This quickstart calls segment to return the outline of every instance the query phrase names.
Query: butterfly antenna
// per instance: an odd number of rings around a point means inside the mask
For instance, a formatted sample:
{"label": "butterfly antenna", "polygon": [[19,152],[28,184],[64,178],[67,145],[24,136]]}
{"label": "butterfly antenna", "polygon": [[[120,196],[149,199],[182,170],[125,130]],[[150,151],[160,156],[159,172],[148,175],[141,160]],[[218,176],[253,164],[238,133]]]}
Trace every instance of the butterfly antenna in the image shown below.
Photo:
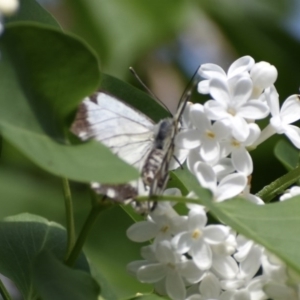
{"label": "butterfly antenna", "polygon": [[161,105],[172,115],[172,114],[166,105],[151,91],[141,79],[133,68],[134,67],[129,67],[130,72],[132,73],[139,82],[150,95]]}
{"label": "butterfly antenna", "polygon": [[185,108],[186,104],[189,100],[191,96],[192,90],[195,87],[197,83],[196,79],[200,66],[198,66],[198,67],[194,73],[193,74],[190,80],[186,86],[180,98],[180,100],[178,104],[177,112],[177,116],[180,118]]}
{"label": "butterfly antenna", "polygon": [[173,155],[173,159],[179,164],[181,170],[182,169],[183,170],[184,169],[183,166],[179,160],[175,155]]}
{"label": "butterfly antenna", "polygon": [[198,71],[200,68],[200,66],[198,66],[196,70],[193,74],[190,80],[186,86],[181,96],[180,101],[181,102],[185,96],[186,93],[194,88],[197,82],[195,79],[197,77]]}

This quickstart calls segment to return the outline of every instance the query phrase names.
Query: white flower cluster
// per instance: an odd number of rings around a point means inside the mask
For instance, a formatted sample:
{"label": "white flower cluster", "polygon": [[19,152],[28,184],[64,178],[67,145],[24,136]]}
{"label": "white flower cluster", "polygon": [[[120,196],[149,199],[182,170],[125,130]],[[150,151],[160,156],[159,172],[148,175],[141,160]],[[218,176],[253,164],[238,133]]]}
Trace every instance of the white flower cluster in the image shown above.
{"label": "white flower cluster", "polygon": [[[166,295],[175,300],[218,300],[257,300],[270,299],[277,300],[300,299],[300,286],[294,276],[289,272],[284,264],[266,252],[264,248],[234,232],[227,226],[219,224],[207,224],[207,217],[205,208],[199,205],[187,204],[188,214],[184,216],[178,214],[169,202],[160,202],[154,211],[150,213],[146,220],[132,225],[127,231],[128,238],[136,242],[153,241],[150,245],[141,248],[143,260],[131,262],[128,266],[128,270],[137,277],[139,281],[153,284],[159,294]],[[252,159],[248,151],[256,147],[274,133],[285,134],[296,147],[300,149],[300,128],[290,124],[300,119],[300,103],[298,94],[287,97],[280,110],[278,95],[273,84],[277,78],[277,71],[275,67],[266,62],[255,63],[252,57],[246,56],[235,61],[226,73],[218,65],[208,64],[200,66],[199,73],[204,79],[198,85],[198,93],[210,94],[212,98],[203,105],[189,103],[183,117],[183,128],[176,138],[176,146],[185,150],[188,170],[195,175],[201,186],[211,190],[215,201],[220,202],[241,194],[250,201],[257,204],[263,204],[262,200],[250,193],[250,180],[253,169]],[[265,118],[271,114],[268,126],[261,131],[255,121]],[[168,189],[165,194],[180,195],[180,191],[176,189]],[[300,193],[291,189],[290,194]]]}

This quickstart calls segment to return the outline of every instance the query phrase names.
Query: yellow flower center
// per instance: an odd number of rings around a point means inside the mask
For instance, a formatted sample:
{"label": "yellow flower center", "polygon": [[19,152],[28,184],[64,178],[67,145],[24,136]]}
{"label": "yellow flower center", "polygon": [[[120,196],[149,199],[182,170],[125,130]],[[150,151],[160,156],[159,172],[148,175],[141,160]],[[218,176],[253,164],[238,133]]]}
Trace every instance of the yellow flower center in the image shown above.
{"label": "yellow flower center", "polygon": [[233,139],[231,143],[233,147],[237,148],[240,147],[240,142],[234,139]]}
{"label": "yellow flower center", "polygon": [[202,236],[202,232],[198,229],[197,229],[193,231],[192,236],[193,239],[198,239]]}
{"label": "yellow flower center", "polygon": [[212,139],[215,138],[215,133],[211,131],[207,130],[206,133],[207,137]]}
{"label": "yellow flower center", "polygon": [[159,230],[164,233],[165,233],[169,230],[169,226],[166,225],[164,226]]}
{"label": "yellow flower center", "polygon": [[227,112],[233,116],[235,116],[236,112],[235,109],[231,108],[229,108],[228,107]]}

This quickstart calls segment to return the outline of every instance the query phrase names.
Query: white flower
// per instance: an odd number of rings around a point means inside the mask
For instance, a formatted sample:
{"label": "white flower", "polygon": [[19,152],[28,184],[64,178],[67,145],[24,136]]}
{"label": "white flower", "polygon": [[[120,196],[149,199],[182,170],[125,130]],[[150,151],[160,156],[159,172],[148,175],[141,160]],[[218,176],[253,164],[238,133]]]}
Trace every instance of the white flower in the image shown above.
{"label": "white flower", "polygon": [[220,78],[227,81],[229,84],[234,77],[242,75],[244,76],[249,75],[249,71],[254,64],[254,59],[249,56],[245,56],[238,59],[232,63],[228,70],[227,75],[222,68],[217,65],[213,64],[203,64],[199,69],[199,75],[208,80],[201,81],[198,85],[198,92],[204,94],[209,94],[209,81],[214,78]]}
{"label": "white flower", "polygon": [[236,235],[231,228],[230,233],[225,241],[219,244],[211,245],[213,255],[211,271],[215,274],[222,279],[235,279],[239,270],[238,265],[235,259],[231,256],[235,251],[237,246],[236,239]]}
{"label": "white flower", "polygon": [[147,256],[152,260],[148,261],[143,261],[133,262],[128,265],[128,269],[136,274],[139,281],[147,283],[159,283],[164,285],[162,288],[160,285],[160,289],[164,290],[171,299],[178,300],[184,300],[186,296],[185,282],[192,284],[200,281],[204,274],[202,271],[197,268],[192,260],[188,260],[186,257],[175,252],[172,247],[170,242],[166,241],[162,241],[155,245],[147,246],[147,248],[151,248],[152,255]]}
{"label": "white flower", "polygon": [[[255,204],[262,205],[264,205],[265,204],[263,200],[257,196],[250,193],[250,189],[251,185],[250,184],[250,180],[248,180],[248,182],[245,188],[241,194],[242,197],[251,202]],[[247,178],[251,179],[251,176]]]}
{"label": "white flower", "polygon": [[300,195],[300,186],[294,186],[284,192],[284,194],[279,198],[281,202],[282,201],[283,201],[291,198],[295,196]]}
{"label": "white flower", "polygon": [[236,196],[242,192],[246,186],[247,182],[247,177],[240,173],[236,173],[230,174],[225,177],[217,184],[217,178],[211,166],[201,162],[197,162],[194,168],[194,171],[197,178],[202,187],[210,189],[213,194],[213,197],[216,202],[225,201],[223,200],[229,199]]}
{"label": "white flower", "polygon": [[191,210],[188,217],[188,229],[178,234],[172,239],[172,243],[174,247],[180,254],[187,253],[192,256],[192,258],[195,263],[200,269],[205,270],[209,269],[212,264],[212,252],[210,246],[212,244],[218,244],[224,242],[229,234],[229,228],[225,226],[221,225],[210,225],[205,227],[207,222],[207,218],[206,214],[204,210],[201,212],[195,213]]}
{"label": "white flower", "polygon": [[300,104],[299,95],[293,95],[287,98],[282,105],[281,110],[279,107],[279,97],[277,92],[274,86],[272,86],[265,90],[265,94],[268,105],[269,105],[272,116],[270,123],[267,127],[263,129],[259,138],[254,144],[256,146],[258,145],[274,134],[276,133],[280,134],[284,134],[288,137],[295,147],[300,148],[300,131],[299,127],[290,124],[300,119]]}
{"label": "white flower", "polygon": [[9,16],[16,12],[19,7],[19,1],[17,0],[0,0],[0,12],[1,14]]}
{"label": "white flower", "polygon": [[295,274],[290,270],[286,266],[286,265],[275,256],[271,254],[264,250],[264,254],[262,257],[263,274],[266,282],[264,286],[264,290],[267,295],[274,300],[286,300],[284,299],[299,300],[300,298],[300,284],[299,275]]}
{"label": "white flower", "polygon": [[[220,180],[227,175],[234,172],[235,170],[233,166],[231,158],[225,157],[224,157],[211,162],[205,162],[208,164],[213,168],[213,170],[216,175],[218,181]],[[187,158],[187,166],[190,172],[195,175],[194,169],[197,162],[201,161],[203,162],[202,158],[200,155],[199,148],[198,148],[191,150]]]}
{"label": "white flower", "polygon": [[199,151],[201,156],[204,161],[213,161],[219,158],[220,149],[219,142],[228,136],[230,132],[230,128],[225,122],[217,121],[212,124],[204,112],[203,106],[199,104],[194,104],[190,109],[190,117],[194,128],[183,131],[178,134],[176,138],[176,145],[181,148],[187,149],[191,149],[199,147]]}
{"label": "white flower", "polygon": [[265,283],[266,282],[264,277],[262,276],[258,276],[248,280],[250,279],[241,279],[227,280],[223,280],[220,282],[222,289],[223,289],[229,292],[231,297],[227,299],[236,300],[263,300],[268,299],[268,297],[265,293],[263,289],[263,287]]}
{"label": "white flower", "polygon": [[249,176],[253,171],[253,164],[252,159],[246,148],[252,145],[257,138],[260,134],[260,130],[257,124],[253,123],[248,124],[249,130],[249,134],[247,138],[244,142],[239,141],[234,138],[233,137],[225,141],[221,142],[222,151],[224,156],[230,154],[231,154],[232,163],[236,171],[242,173],[246,176]]}
{"label": "white flower", "polygon": [[234,254],[234,257],[239,264],[240,271],[239,274],[239,278],[250,280],[258,271],[261,266],[261,264],[263,248],[252,241],[247,239],[241,235],[237,235],[237,253]]}
{"label": "white flower", "polygon": [[225,300],[230,299],[223,294],[227,292],[222,292],[219,280],[214,274],[209,272],[205,276],[201,282],[199,286],[198,290],[201,294],[194,294],[188,297],[186,300]]}
{"label": "white flower", "polygon": [[271,281],[273,282],[269,282],[264,286],[264,290],[267,295],[274,300],[299,300],[300,298],[299,286],[295,288],[293,288],[282,283]]}
{"label": "white flower", "polygon": [[256,63],[252,68],[250,72],[250,74],[253,84],[253,90],[251,98],[257,98],[262,94],[263,90],[273,85],[277,78],[278,74],[277,70],[274,66],[267,62],[261,61],[263,62]]}
{"label": "white flower", "polygon": [[[186,218],[185,216],[179,216],[172,206],[169,201],[163,201],[157,203],[155,210],[148,215],[147,220],[138,222],[131,225],[127,230],[127,237],[131,240],[137,242],[144,242],[153,239],[155,243],[156,243],[162,240],[171,240],[172,236],[185,228]],[[181,195],[180,189],[173,188],[171,189],[167,189],[164,193],[164,195]]]}
{"label": "white flower", "polygon": [[250,131],[246,119],[256,120],[257,119],[261,119],[267,116],[269,112],[269,109],[267,105],[261,101],[257,100],[249,100],[252,92],[252,82],[250,78],[246,77],[238,77],[231,87],[228,86],[227,82],[219,78],[210,79],[210,85],[209,87],[210,93],[214,100],[207,101],[204,105],[205,111],[211,120],[217,120],[228,119],[231,125],[233,137],[240,141],[246,141]]}

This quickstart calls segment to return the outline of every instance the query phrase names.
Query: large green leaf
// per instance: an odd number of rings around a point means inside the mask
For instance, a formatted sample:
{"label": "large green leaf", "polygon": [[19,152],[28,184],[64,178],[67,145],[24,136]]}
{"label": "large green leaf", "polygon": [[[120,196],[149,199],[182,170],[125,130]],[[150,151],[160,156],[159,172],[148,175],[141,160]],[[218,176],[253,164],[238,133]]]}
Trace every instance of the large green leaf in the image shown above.
{"label": "large green leaf", "polygon": [[99,287],[89,274],[85,272],[77,270],[74,270],[66,266],[48,251],[44,251],[38,254],[34,262],[33,271],[33,278],[36,289],[40,297],[44,300],[64,300],[68,299],[77,300],[97,300],[99,293]]}
{"label": "large green leaf", "polygon": [[[38,216],[27,214],[23,214],[12,217],[9,217],[0,222],[0,241],[1,245],[0,250],[0,272],[9,278],[12,279],[26,300],[33,299],[36,293],[34,288],[32,270],[36,257],[40,252],[48,250],[60,260],[62,260],[66,252],[66,231],[58,223],[50,222],[43,218]],[[82,270],[89,271],[87,262],[84,256],[81,256],[78,261],[75,267]]]}
{"label": "large green leaf", "polygon": [[135,243],[129,240],[126,236],[126,229],[133,223],[131,218],[127,215],[124,212],[118,205],[113,208],[103,211],[100,215],[96,223],[91,232],[85,251],[90,259],[92,273],[99,283],[101,287],[101,294],[103,298],[113,300],[126,299],[134,297],[137,292],[144,294],[149,294],[152,290],[152,286],[138,282],[138,280],[130,275],[126,269],[126,265],[132,261],[142,259],[140,255],[140,248],[146,243]]}
{"label": "large green leaf", "polygon": [[41,167],[58,176],[63,176],[74,180],[90,182],[91,181],[98,181],[103,183],[107,183],[127,181],[131,174],[139,174],[134,168],[132,173],[130,173],[132,168],[112,154],[109,149],[94,141],[74,146],[59,144],[44,134],[32,132],[22,128],[3,123],[2,126],[2,135],[8,140],[17,148],[22,150],[25,155],[30,158]]}
{"label": "large green leaf", "polygon": [[79,146],[64,145],[64,123],[67,116],[74,112],[79,102],[87,95],[96,90],[99,84],[100,76],[97,60],[85,45],[76,38],[45,26],[41,26],[25,23],[9,25],[0,42],[2,58],[0,62],[0,73],[3,79],[0,84],[0,102],[2,108],[0,112],[0,126],[3,136],[32,160],[44,169],[57,175],[68,177],[75,180],[88,182],[95,181],[106,183],[116,183],[125,182],[137,177],[137,171],[120,160],[105,147],[97,143],[90,143]]}
{"label": "large green leaf", "polygon": [[190,181],[187,176],[181,176],[180,178],[185,186],[188,186],[190,191],[194,191],[199,198],[199,203],[206,206],[213,215],[220,221],[228,225],[239,233],[245,236],[268,249],[271,252],[275,254],[289,266],[300,274],[300,252],[298,251],[300,240],[299,232],[300,224],[300,197],[296,197],[291,200],[263,205],[257,205],[243,199],[239,198],[218,203],[213,202],[208,192],[205,192],[196,181]]}

